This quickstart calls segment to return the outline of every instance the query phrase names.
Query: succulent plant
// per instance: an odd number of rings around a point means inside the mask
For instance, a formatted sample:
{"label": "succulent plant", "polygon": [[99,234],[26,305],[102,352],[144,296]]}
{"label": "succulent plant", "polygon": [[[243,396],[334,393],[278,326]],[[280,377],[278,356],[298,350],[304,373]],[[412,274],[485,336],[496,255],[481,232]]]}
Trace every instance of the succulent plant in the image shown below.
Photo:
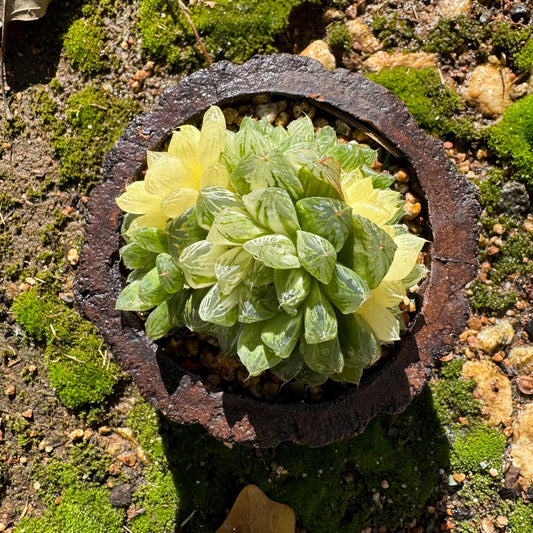
{"label": "succulent plant", "polygon": [[214,106],[206,112],[201,132],[192,126],[183,126],[172,138],[167,153],[148,153],[148,170],[144,180],[133,183],[116,202],[126,212],[122,232],[126,245],[119,251],[124,264],[131,269],[127,285],[118,297],[117,309],[132,311],[150,311],[145,324],[147,334],[155,340],[182,326],[217,338],[224,354],[238,357],[253,377],[269,369],[284,381],[295,379],[319,385],[329,378],[357,383],[364,369],[381,357],[381,344],[399,340],[403,323],[400,304],[407,302],[407,291],[417,285],[428,270],[416,261],[425,242],[398,223],[404,213],[401,195],[389,189],[394,179],[389,173],[374,171],[377,151],[354,142],[341,142],[329,125],[316,132],[308,116],[291,122],[287,128],[245,117],[236,133],[226,130],[222,112]]}

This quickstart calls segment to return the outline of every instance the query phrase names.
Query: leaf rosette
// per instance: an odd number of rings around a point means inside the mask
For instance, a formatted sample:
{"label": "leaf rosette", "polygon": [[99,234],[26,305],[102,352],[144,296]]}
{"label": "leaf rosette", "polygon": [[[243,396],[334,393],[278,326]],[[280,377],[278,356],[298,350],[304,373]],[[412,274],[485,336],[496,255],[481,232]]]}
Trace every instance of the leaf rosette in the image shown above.
{"label": "leaf rosette", "polygon": [[316,132],[309,117],[298,118],[285,128],[245,117],[236,133],[226,129],[222,111],[214,106],[205,112],[202,129],[186,125],[173,135],[167,152],[148,154],[148,168],[145,178],[128,186],[116,202],[125,212],[122,234],[127,244],[120,249],[121,259],[131,271],[116,308],[128,311],[150,311],[144,326],[151,339],[162,338],[180,326],[216,337],[224,354],[239,358],[252,377],[269,370],[284,381],[295,379],[318,385],[330,379],[358,383],[364,370],[381,358],[381,345],[399,340],[403,323],[400,306],[408,301],[408,293],[428,272],[417,260],[426,240],[410,233],[399,222],[403,214],[401,194],[389,189],[394,179],[389,173],[372,170],[378,153],[367,146],[339,141],[334,130],[327,125]]}

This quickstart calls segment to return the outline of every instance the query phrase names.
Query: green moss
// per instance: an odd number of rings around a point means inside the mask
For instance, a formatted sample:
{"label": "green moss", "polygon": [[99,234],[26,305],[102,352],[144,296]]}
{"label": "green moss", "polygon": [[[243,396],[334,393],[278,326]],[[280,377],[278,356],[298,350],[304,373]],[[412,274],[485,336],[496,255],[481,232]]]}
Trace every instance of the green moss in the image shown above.
{"label": "green moss", "polygon": [[470,17],[462,14],[454,18],[440,18],[437,24],[429,33],[424,48],[427,51],[447,55],[454,53],[459,54],[468,49],[478,50],[481,43],[486,42],[490,35],[490,31],[489,27]]}
{"label": "green moss", "polygon": [[11,419],[6,425],[7,427],[17,438],[18,445],[23,448],[30,448],[34,443],[40,439],[41,435],[38,431],[33,428],[32,424],[22,417],[21,418]]}
{"label": "green moss", "polygon": [[[248,0],[241,2],[235,2],[231,0],[219,0],[212,8],[206,4],[189,6],[189,13],[204,42],[207,49],[213,60],[228,59],[239,63],[259,53],[271,53],[277,51],[276,42],[288,26],[290,13],[296,7],[305,3],[319,3],[319,0],[288,0],[281,2],[274,0]],[[144,51],[152,57],[163,60],[176,69],[191,68],[205,62],[191,29],[176,2],[169,0],[142,0],[140,6],[140,29]]]}
{"label": "green moss", "polygon": [[513,57],[516,70],[520,73],[529,71],[533,65],[533,38],[529,38],[525,44],[520,50],[515,53]]}
{"label": "green moss", "polygon": [[101,71],[105,68],[106,64],[101,55],[101,51],[104,47],[104,29],[94,24],[94,22],[84,19],[77,19],[70,27],[65,37],[64,45],[66,55],[74,68],[86,74],[95,74]]}
{"label": "green moss", "polygon": [[533,520],[533,505],[524,501],[519,501],[513,506],[512,510],[508,516],[510,529],[510,533],[530,533],[532,528]]}
{"label": "green moss", "polygon": [[45,355],[50,381],[62,403],[68,408],[79,408],[85,405],[92,405],[101,403],[111,394],[120,376],[118,365],[105,359],[103,341],[96,333],[92,325],[53,296],[49,295],[39,295],[36,291],[32,290],[18,296],[13,304],[12,311],[17,321],[25,330],[28,337],[46,344]]}
{"label": "green moss", "polygon": [[[305,527],[309,533],[337,531],[358,531],[370,525],[384,525],[392,528],[418,516],[439,482],[439,468],[447,467],[447,443],[433,409],[430,393],[427,389],[404,413],[396,417],[382,416],[370,423],[363,435],[317,449],[299,445],[283,444],[274,449],[255,450],[239,445],[230,449],[206,434],[204,430],[196,426],[187,427],[174,425],[164,418],[155,416],[152,409],[143,403],[136,405],[130,415],[130,425],[136,432],[139,441],[161,473],[158,482],[165,501],[174,506],[179,499],[177,518],[178,524],[197,510],[182,532],[213,531],[223,522],[226,509],[232,505],[239,491],[247,483],[255,483],[273,499],[288,504],[294,509],[300,527]],[[169,500],[168,493],[173,489],[165,475],[167,467],[172,474],[175,496]],[[388,488],[382,488],[382,481],[387,481]],[[140,491],[134,498],[145,495]]]}
{"label": "green moss", "polygon": [[527,274],[533,272],[533,234],[522,230],[510,235],[504,242],[500,249],[501,253],[500,257],[493,263],[491,273],[492,282],[498,284],[504,281],[507,276],[514,273]]}
{"label": "green moss", "polygon": [[94,86],[87,86],[81,91],[72,95],[67,101],[65,112],[67,129],[56,121],[53,139],[54,150],[61,160],[60,177],[60,185],[76,185],[81,193],[87,193],[100,177],[100,166],[104,155],[111,147],[114,142],[121,134],[125,126],[139,109],[139,104],[130,99],[119,99]]}
{"label": "green moss", "polygon": [[58,506],[50,508],[47,515],[42,519],[38,518],[25,518],[21,520],[16,528],[14,533],[122,533],[125,514],[123,510],[112,507],[109,501],[109,491],[104,488],[89,488],[73,487],[65,490]]}
{"label": "green moss", "polygon": [[133,518],[129,527],[133,533],[165,533],[172,530],[175,526],[175,519],[176,509],[179,503],[179,497],[173,481],[172,473],[169,469],[167,459],[164,452],[163,442],[158,430],[158,415],[147,403],[138,401],[133,407],[129,414],[128,421],[130,426],[135,432],[141,447],[148,453],[151,463],[145,471],[146,484],[141,486],[133,495],[133,503],[136,508],[144,508],[145,512]]}
{"label": "green moss", "polygon": [[502,458],[506,442],[506,437],[496,429],[481,424],[476,427],[464,435],[458,434],[454,443],[451,459],[451,467],[453,471],[479,473],[487,472],[490,468],[496,468],[501,474],[502,468]]}
{"label": "green moss", "polygon": [[458,492],[458,499],[464,507],[469,509],[482,508],[488,504],[492,500],[499,501],[498,490],[501,487],[499,483],[487,473],[477,473],[467,480]]}
{"label": "green moss", "polygon": [[343,51],[349,51],[353,44],[353,38],[348,28],[345,24],[341,23],[336,23],[331,26],[328,30],[327,37],[329,46],[333,54],[337,54],[338,53],[342,54]]}
{"label": "green moss", "polygon": [[469,124],[465,119],[458,119],[456,115],[462,109],[461,98],[448,87],[442,84],[437,70],[431,66],[420,69],[414,69],[406,67],[395,67],[381,72],[367,75],[369,78],[390,90],[403,100],[420,126],[430,133],[443,137],[454,137],[461,140],[471,140],[477,136],[473,125]]}
{"label": "green moss", "polygon": [[516,292],[485,285],[481,280],[476,280],[471,284],[470,288],[473,294],[471,301],[472,307],[476,310],[492,311],[496,313],[500,313],[514,305],[516,301],[517,296]]}
{"label": "green moss", "polygon": [[444,424],[449,425],[452,423],[457,423],[460,417],[468,418],[471,421],[480,417],[481,413],[481,404],[473,395],[473,391],[476,386],[475,380],[466,380],[461,377],[461,372],[464,361],[460,359],[454,359],[443,365],[439,379],[435,380],[432,386],[434,404],[437,412],[440,418]]}
{"label": "green moss", "polygon": [[523,26],[513,27],[508,21],[500,21],[495,23],[491,26],[492,38],[492,44],[495,52],[501,53],[505,53],[519,73],[529,70],[533,62],[533,39],[531,39],[532,32],[532,28]]}
{"label": "green moss", "polygon": [[507,108],[496,125],[488,129],[488,142],[489,146],[501,160],[509,162],[516,169],[516,177],[533,185],[533,95],[529,95],[517,101]]}
{"label": "green moss", "polygon": [[382,15],[378,12],[373,17],[371,27],[377,37],[382,43],[383,48],[387,49],[399,46],[405,47],[411,45],[416,36],[415,31],[415,25],[412,20],[401,18],[396,11],[391,15]]}

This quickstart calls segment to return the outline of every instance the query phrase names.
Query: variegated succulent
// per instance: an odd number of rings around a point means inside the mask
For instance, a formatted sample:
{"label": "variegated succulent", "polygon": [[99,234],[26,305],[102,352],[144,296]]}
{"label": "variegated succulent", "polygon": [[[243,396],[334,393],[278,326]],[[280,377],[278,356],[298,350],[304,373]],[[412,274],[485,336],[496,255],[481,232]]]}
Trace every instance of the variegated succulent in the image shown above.
{"label": "variegated succulent", "polygon": [[378,153],[367,146],[338,141],[335,131],[328,125],[316,132],[309,117],[298,118],[285,128],[272,126],[267,120],[243,119],[238,133],[226,130],[223,113],[214,106],[206,112],[201,131],[192,126],[183,126],[172,138],[167,152],[148,154],[148,169],[144,180],[132,183],[116,202],[126,213],[122,233],[127,244],[119,251],[124,264],[132,270],[116,304],[119,310],[150,311],[145,324],[147,334],[155,340],[182,326],[216,337],[225,355],[238,357],[253,377],[269,369],[282,380],[298,379],[317,385],[329,378],[358,383],[364,369],[381,357],[381,344],[397,341],[403,324],[399,305],[406,302],[408,290],[416,286],[428,270],[416,261],[425,241],[398,223],[403,214],[401,195],[389,189],[394,179],[390,174],[371,169]]}

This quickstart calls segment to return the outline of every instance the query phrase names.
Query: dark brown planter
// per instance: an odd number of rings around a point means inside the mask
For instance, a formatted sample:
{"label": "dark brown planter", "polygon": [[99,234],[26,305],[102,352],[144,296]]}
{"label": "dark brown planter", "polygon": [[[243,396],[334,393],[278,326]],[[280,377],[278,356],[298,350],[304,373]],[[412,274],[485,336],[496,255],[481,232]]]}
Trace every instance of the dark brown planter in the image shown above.
{"label": "dark brown planter", "polygon": [[[315,60],[289,55],[255,57],[242,66],[222,62],[193,74],[165,93],[156,111],[136,118],[108,155],[104,163],[105,181],[92,194],[79,272],[75,287],[76,298],[82,313],[99,328],[120,365],[135,378],[142,395],[169,418],[180,423],[201,423],[213,435],[227,441],[267,447],[286,441],[318,446],[361,433],[369,421],[380,412],[395,413],[402,411],[427,382],[434,360],[448,352],[457,334],[461,331],[469,312],[464,287],[475,275],[477,267],[477,221],[479,210],[474,189],[457,171],[443,152],[440,142],[420,130],[402,102],[391,93],[360,75],[343,69],[328,72]],[[150,340],[128,314],[115,310],[115,301],[125,282],[119,268],[121,214],[114,201],[128,183],[136,179],[144,167],[146,150],[158,150],[174,128],[198,117],[211,105],[248,101],[252,95],[263,93],[307,99],[330,114],[370,132],[410,167],[425,195],[432,238],[430,276],[425,280],[422,308],[394,355],[365,372],[361,383],[333,399],[317,403],[271,404],[213,389],[199,377],[181,369],[175,359],[165,356],[163,348]]]}

